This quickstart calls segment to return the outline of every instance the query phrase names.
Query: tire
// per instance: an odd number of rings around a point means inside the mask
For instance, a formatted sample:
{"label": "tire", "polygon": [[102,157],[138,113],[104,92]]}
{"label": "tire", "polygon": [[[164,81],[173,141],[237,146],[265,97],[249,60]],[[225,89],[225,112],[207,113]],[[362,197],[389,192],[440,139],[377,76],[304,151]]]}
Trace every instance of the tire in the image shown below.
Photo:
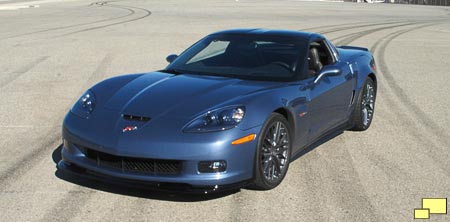
{"label": "tire", "polygon": [[[276,113],[272,113],[266,121],[261,131],[258,141],[255,159],[254,172],[254,180],[250,188],[260,190],[269,190],[274,188],[280,184],[286,175],[289,165],[291,155],[292,139],[292,135],[289,123],[281,114]],[[278,131],[278,135],[274,134]]]}
{"label": "tire", "polygon": [[376,86],[373,80],[368,76],[362,88],[359,93],[356,103],[353,116],[352,122],[353,128],[350,129],[356,131],[363,131],[367,130],[370,126],[373,119],[375,108],[376,93],[377,91]]}

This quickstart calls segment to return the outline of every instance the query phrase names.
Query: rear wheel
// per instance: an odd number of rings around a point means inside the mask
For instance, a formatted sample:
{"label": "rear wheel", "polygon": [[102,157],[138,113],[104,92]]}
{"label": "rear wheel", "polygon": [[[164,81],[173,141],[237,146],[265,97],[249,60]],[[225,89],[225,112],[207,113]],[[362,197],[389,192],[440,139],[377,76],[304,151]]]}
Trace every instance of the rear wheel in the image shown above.
{"label": "rear wheel", "polygon": [[281,115],[277,113],[273,113],[269,117],[263,127],[258,142],[255,163],[255,176],[252,188],[263,190],[269,190],[279,185],[284,178],[288,170],[291,152],[292,141],[291,140],[291,135],[288,121]]}
{"label": "rear wheel", "polygon": [[358,131],[362,131],[367,130],[370,126],[373,118],[375,106],[376,92],[376,86],[373,80],[368,76],[358,96],[357,103],[355,107],[353,118],[353,128],[350,130]]}

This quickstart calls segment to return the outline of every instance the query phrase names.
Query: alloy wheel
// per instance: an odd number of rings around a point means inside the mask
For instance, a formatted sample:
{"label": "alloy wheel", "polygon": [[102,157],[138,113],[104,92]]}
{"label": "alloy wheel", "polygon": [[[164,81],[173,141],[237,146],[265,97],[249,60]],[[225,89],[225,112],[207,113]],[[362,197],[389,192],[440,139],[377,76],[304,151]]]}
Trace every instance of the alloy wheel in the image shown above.
{"label": "alloy wheel", "polygon": [[284,123],[280,121],[275,121],[269,128],[264,136],[264,141],[262,145],[262,149],[261,164],[262,170],[265,180],[271,183],[277,182],[282,178],[286,171],[288,162],[289,154],[290,141],[289,140],[289,131],[287,127]]}
{"label": "alloy wheel", "polygon": [[374,87],[370,84],[366,84],[362,100],[362,110],[361,108],[362,116],[362,122],[364,126],[367,126],[371,122],[374,111],[375,96]]}

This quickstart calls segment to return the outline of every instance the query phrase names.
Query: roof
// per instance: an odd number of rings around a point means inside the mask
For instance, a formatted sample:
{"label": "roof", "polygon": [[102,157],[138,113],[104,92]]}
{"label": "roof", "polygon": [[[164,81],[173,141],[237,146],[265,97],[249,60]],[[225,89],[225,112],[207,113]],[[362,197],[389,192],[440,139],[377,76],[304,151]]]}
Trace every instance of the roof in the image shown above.
{"label": "roof", "polygon": [[305,39],[309,39],[314,36],[321,37],[321,35],[316,33],[299,31],[289,30],[280,30],[264,29],[257,28],[253,29],[234,29],[219,31],[212,34],[230,34],[251,35],[264,35],[271,36],[292,37]]}

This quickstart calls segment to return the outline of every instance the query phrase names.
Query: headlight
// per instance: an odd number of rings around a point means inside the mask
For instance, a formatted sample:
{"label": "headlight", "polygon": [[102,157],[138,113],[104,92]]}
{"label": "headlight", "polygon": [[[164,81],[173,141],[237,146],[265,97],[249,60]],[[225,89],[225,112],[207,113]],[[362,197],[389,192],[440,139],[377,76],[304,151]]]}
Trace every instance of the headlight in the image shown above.
{"label": "headlight", "polygon": [[82,118],[88,118],[91,113],[92,113],[95,107],[95,97],[93,93],[89,89],[88,91],[84,93],[71,109],[71,112],[76,115]]}
{"label": "headlight", "polygon": [[245,106],[234,106],[232,107],[227,107],[210,111],[198,117],[192,121],[184,128],[183,132],[207,132],[220,131],[229,129],[233,128],[239,124],[243,120],[245,113]]}

